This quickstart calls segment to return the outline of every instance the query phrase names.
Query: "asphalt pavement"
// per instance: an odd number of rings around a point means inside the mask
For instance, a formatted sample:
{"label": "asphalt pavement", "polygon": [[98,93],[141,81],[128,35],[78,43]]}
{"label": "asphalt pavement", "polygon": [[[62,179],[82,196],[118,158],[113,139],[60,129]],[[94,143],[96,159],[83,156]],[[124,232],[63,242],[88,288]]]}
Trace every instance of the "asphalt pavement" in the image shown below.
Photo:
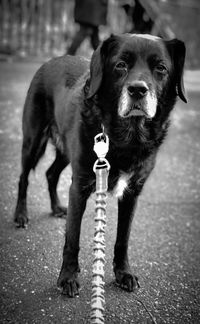
{"label": "asphalt pavement", "polygon": [[[132,229],[129,252],[131,265],[139,279],[140,287],[136,293],[129,293],[121,290],[115,285],[112,269],[113,246],[115,241],[117,205],[115,199],[110,197],[107,202],[107,212],[105,286],[105,323],[117,324],[130,323],[138,324],[152,323],[152,315],[155,319],[154,323],[167,324],[200,323],[200,124],[200,71],[186,71],[185,84],[189,101],[187,105],[179,101],[174,110],[169,134],[159,153],[156,166],[140,198]],[[0,218],[0,323],[30,324],[67,323],[89,323],[92,273],[91,272],[93,256],[92,251],[93,243],[95,196],[90,198],[82,225],[80,260],[81,272],[81,288],[79,298],[72,299],[62,296],[56,286],[56,282],[61,265],[64,240],[65,220],[53,218],[50,214],[50,207],[45,174],[54,157],[54,149],[49,145],[45,156],[39,164],[35,172],[30,175],[30,186],[28,192],[29,225],[26,230],[16,229],[12,219],[16,202],[18,179],[20,171],[20,154],[22,137],[21,128],[22,107],[30,81],[39,64],[27,62],[0,62]],[[59,192],[63,204],[67,204],[71,172],[69,168],[63,172],[59,185]]]}

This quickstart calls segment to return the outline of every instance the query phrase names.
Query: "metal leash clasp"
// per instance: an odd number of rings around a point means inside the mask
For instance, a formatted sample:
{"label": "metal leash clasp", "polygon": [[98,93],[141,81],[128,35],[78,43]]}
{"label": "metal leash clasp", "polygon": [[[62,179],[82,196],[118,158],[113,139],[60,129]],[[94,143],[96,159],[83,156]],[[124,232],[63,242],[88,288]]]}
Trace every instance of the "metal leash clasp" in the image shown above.
{"label": "metal leash clasp", "polygon": [[109,149],[109,140],[108,136],[104,133],[100,133],[96,135],[94,139],[94,150],[99,160],[100,159],[105,158],[106,155]]}
{"label": "metal leash clasp", "polygon": [[108,171],[110,169],[110,165],[106,158],[105,158],[108,152],[109,148],[109,139],[107,135],[103,132],[98,134],[97,134],[94,139],[94,145],[93,149],[95,152],[98,158],[94,165],[93,170],[96,174],[96,170],[102,168],[107,168]]}

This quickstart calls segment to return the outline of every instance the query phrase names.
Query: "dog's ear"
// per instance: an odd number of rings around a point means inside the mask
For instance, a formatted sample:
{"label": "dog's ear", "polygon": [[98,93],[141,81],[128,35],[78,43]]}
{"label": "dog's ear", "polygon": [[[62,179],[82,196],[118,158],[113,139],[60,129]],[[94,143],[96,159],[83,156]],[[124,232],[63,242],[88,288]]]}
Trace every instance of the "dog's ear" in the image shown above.
{"label": "dog's ear", "polygon": [[104,67],[106,59],[111,52],[113,48],[113,44],[117,43],[116,42],[116,36],[112,35],[102,43],[94,52],[91,59],[90,68],[90,79],[88,83],[88,87],[87,98],[88,99],[92,98],[97,92],[100,87],[102,82],[103,76]]}
{"label": "dog's ear", "polygon": [[186,50],[185,45],[183,42],[177,39],[171,39],[173,40],[165,41],[167,48],[172,60],[174,66],[176,81],[175,79],[175,84],[177,91],[178,96],[186,103],[187,103],[186,95],[185,92],[183,78],[183,74],[185,59]]}
{"label": "dog's ear", "polygon": [[91,59],[90,68],[90,76],[89,87],[87,95],[87,99],[89,99],[93,97],[95,95],[99,88],[100,87],[103,75],[103,64],[101,55],[101,51],[102,45],[100,45],[94,52]]}

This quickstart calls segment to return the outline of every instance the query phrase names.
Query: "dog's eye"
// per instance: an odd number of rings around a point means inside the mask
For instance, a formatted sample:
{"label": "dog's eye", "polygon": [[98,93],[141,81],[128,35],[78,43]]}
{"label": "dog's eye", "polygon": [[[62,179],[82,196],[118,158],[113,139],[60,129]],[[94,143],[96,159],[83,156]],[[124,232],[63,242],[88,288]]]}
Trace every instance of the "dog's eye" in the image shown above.
{"label": "dog's eye", "polygon": [[161,64],[160,64],[158,65],[157,65],[155,69],[156,71],[156,72],[160,73],[164,73],[167,72],[167,69],[165,65]]}
{"label": "dog's eye", "polygon": [[123,61],[119,61],[115,66],[116,69],[121,70],[127,70],[127,64]]}

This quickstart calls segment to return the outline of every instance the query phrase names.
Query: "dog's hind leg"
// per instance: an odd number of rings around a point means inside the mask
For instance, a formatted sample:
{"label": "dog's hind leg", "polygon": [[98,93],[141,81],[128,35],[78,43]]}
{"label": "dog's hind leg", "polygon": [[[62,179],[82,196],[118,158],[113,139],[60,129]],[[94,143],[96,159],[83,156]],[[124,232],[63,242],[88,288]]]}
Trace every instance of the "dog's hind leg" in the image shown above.
{"label": "dog's hind leg", "polygon": [[24,136],[22,148],[22,159],[21,163],[22,169],[19,181],[18,194],[17,205],[15,210],[14,219],[18,227],[25,227],[28,221],[27,210],[27,198],[28,178],[30,171],[35,168],[40,158],[41,158],[45,151],[48,139],[45,131],[41,131],[41,128],[38,127],[37,129],[29,129],[29,134],[25,133]]}
{"label": "dog's hind leg", "polygon": [[67,157],[62,154],[58,149],[56,152],[56,158],[55,160],[48,170],[47,169],[46,175],[48,183],[49,192],[50,196],[51,204],[52,211],[54,216],[59,217],[61,217],[67,214],[67,208],[62,206],[61,206],[59,198],[56,190],[59,179],[59,177],[61,173],[68,164],[69,163]]}

